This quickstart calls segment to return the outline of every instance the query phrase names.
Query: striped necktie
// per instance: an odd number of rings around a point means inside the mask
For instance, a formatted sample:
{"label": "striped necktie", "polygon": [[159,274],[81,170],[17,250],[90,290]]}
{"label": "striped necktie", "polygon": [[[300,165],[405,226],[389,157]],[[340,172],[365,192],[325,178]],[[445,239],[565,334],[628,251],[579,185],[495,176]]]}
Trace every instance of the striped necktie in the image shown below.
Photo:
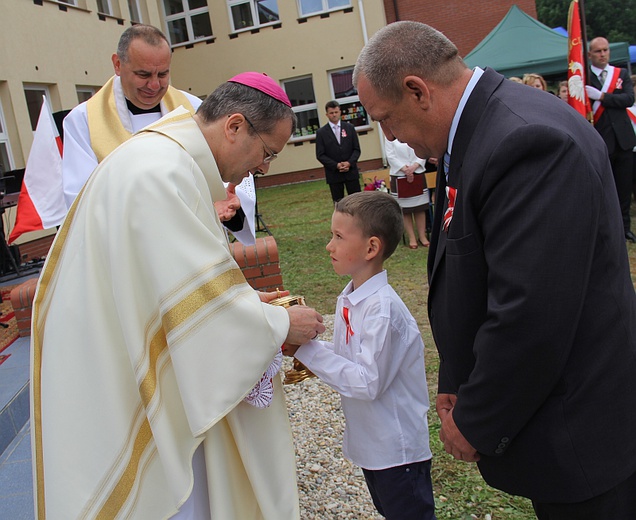
{"label": "striped necktie", "polygon": [[446,151],[443,158],[443,168],[446,180],[447,184],[448,182],[448,176],[450,161],[450,155]]}
{"label": "striped necktie", "polygon": [[606,80],[607,74],[607,70],[602,70],[600,74],[600,82],[602,86],[603,86]]}
{"label": "striped necktie", "polygon": [[445,153],[443,159],[443,166],[444,172],[446,179],[447,185],[445,189],[448,202],[446,211],[444,213],[443,218],[442,227],[445,232],[448,232],[449,227],[453,217],[455,203],[457,192],[456,188],[452,187],[448,185],[448,176],[450,160],[450,155],[447,153]]}

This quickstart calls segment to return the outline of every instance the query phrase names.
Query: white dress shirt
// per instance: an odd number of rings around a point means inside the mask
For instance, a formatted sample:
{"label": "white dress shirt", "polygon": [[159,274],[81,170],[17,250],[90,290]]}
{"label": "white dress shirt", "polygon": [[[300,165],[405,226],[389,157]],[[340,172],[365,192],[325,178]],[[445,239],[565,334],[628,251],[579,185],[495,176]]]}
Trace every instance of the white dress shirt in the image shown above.
{"label": "white dress shirt", "polygon": [[332,130],[339,144],[341,141],[341,136],[340,132],[341,132],[339,123],[335,124],[330,123],[331,125]]}
{"label": "white dress shirt", "polygon": [[[388,283],[386,271],[382,271],[354,291],[350,281],[338,298],[334,327],[334,343],[315,340],[300,347],[296,353],[296,358],[303,363],[323,381],[341,394],[342,407],[346,421],[343,444],[343,453],[346,458],[364,469],[377,470],[431,459],[427,418],[429,403],[424,361],[424,345],[416,322],[403,302]],[[353,333],[347,343],[347,329],[343,316],[343,307],[349,308],[349,319]]]}

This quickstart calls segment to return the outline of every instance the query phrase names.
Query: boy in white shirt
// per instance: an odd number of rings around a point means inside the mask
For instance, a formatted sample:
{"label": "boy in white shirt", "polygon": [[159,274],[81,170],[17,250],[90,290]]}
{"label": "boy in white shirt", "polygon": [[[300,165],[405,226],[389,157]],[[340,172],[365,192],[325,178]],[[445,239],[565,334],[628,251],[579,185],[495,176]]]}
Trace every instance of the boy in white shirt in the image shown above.
{"label": "boy in white shirt", "polygon": [[435,520],[433,494],[430,474],[431,456],[427,419],[429,404],[424,361],[424,345],[416,322],[405,305],[388,283],[383,263],[395,250],[402,236],[403,218],[398,204],[391,195],[377,191],[364,191],[347,196],[336,203],[331,226],[332,238],[326,247],[337,275],[350,275],[352,279],[338,298],[334,326],[333,343],[314,340],[300,347],[285,345],[284,354],[294,356],[331,387],[340,393],[346,424],[343,443],[343,455],[362,469],[375,506],[381,515],[390,520]]}

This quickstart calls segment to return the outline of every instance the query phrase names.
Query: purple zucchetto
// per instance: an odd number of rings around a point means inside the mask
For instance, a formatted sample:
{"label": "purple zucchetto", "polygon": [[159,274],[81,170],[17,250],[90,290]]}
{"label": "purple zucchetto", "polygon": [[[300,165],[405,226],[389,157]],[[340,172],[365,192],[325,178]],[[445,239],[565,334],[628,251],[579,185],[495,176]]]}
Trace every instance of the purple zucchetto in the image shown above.
{"label": "purple zucchetto", "polygon": [[260,91],[290,107],[292,106],[288,97],[284,90],[274,80],[264,73],[252,72],[246,72],[238,74],[227,81],[245,85]]}

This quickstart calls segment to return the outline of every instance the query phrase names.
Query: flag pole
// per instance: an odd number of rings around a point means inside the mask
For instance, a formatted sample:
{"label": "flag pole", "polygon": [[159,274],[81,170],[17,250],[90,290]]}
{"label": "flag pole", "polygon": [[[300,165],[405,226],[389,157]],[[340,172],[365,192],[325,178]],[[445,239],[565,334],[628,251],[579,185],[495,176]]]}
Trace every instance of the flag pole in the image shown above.
{"label": "flag pole", "polygon": [[581,24],[581,33],[583,61],[584,68],[585,74],[585,84],[589,86],[589,71],[590,71],[588,62],[587,37],[586,23],[585,10],[585,0],[578,0],[579,6],[579,13]]}

